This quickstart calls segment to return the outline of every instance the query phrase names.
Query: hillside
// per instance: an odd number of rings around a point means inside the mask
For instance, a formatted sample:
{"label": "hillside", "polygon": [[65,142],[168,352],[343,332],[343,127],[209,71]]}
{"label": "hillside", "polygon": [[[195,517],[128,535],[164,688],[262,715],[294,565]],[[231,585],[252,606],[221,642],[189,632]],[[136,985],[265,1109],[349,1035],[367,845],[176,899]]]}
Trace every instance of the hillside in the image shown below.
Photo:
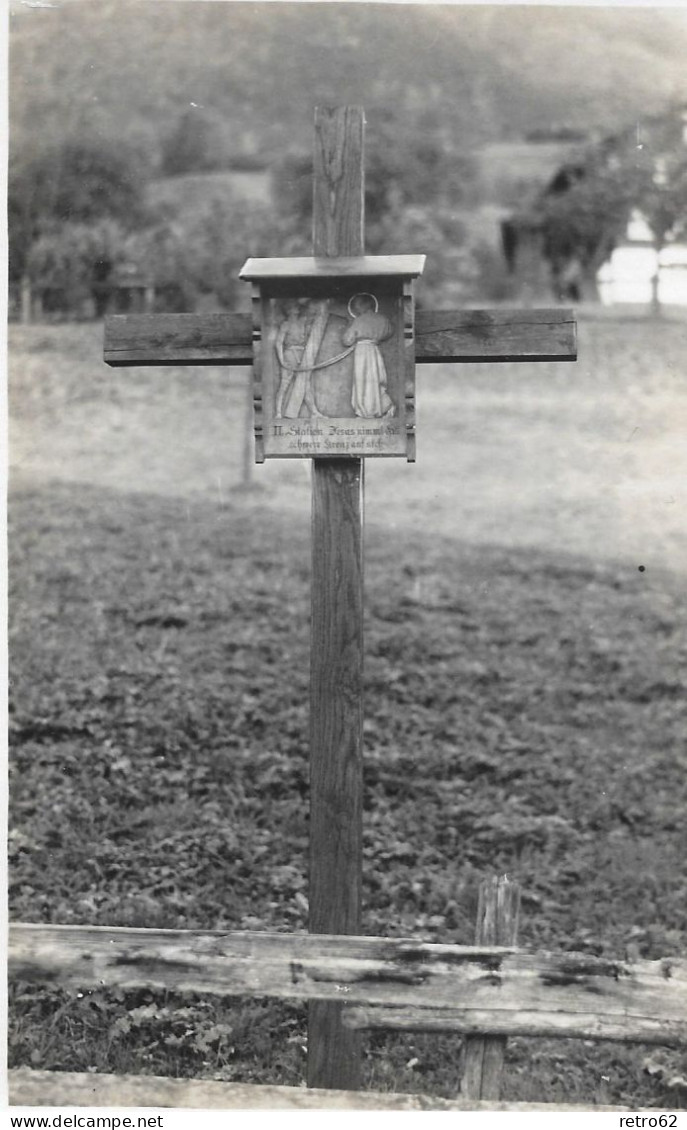
{"label": "hillside", "polygon": [[172,2],[162,0],[70,0],[57,6],[30,7],[13,0],[10,7],[10,115],[14,153],[76,130],[136,145],[143,161],[158,165],[161,141],[190,107],[210,117],[217,127],[218,145],[229,158],[253,153],[269,161],[289,148],[308,148],[312,108],[317,103],[363,102],[369,114],[371,143],[376,123],[393,114],[405,129],[422,130],[453,150],[519,136],[528,130],[558,126],[613,128],[675,100],[687,100],[687,13],[674,9],[558,8],[439,5]]}

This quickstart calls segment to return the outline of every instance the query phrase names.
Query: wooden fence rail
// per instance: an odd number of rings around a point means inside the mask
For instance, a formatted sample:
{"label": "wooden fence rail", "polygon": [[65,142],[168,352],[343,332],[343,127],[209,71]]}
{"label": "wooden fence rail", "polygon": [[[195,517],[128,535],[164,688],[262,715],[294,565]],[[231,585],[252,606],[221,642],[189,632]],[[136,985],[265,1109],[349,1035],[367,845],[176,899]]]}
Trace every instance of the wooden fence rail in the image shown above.
{"label": "wooden fence rail", "polygon": [[231,933],[46,925],[11,925],[9,941],[9,966],[12,977],[80,988],[109,986],[158,988],[228,995],[342,1002],[353,1007],[346,1010],[347,1024],[354,1027],[454,1032],[475,1035],[576,1037],[687,1047],[687,960],[623,962],[574,953],[533,953],[502,947],[466,947],[387,938],[295,934]]}
{"label": "wooden fence rail", "polygon": [[[340,1003],[347,1028],[452,1032],[466,1037],[461,1096],[450,1100],[428,1096],[261,1085],[83,1073],[54,1073],[23,1068],[8,1072],[10,1100],[14,1106],[149,1106],[205,1109],[552,1110],[544,1103],[499,1102],[506,1037],[513,1036],[571,1037],[687,1047],[687,961],[677,960],[623,962],[571,953],[531,953],[515,948],[520,890],[504,876],[481,883],[475,947],[420,942],[416,940],[309,934],[237,933],[19,924],[9,926],[9,967],[12,978],[82,989],[108,986],[185,990],[230,996],[249,996]],[[556,1110],[586,1110],[583,1105],[556,1105]],[[621,1110],[626,1108],[593,1106],[597,1110]]]}
{"label": "wooden fence rail", "polygon": [[[37,1071],[21,1067],[9,1072],[10,1103],[14,1106],[26,1106],[190,1108],[197,1110],[383,1110],[424,1111],[428,1110],[465,1111],[534,1111],[551,1112],[551,1104],[541,1103],[472,1101],[461,1097],[449,1099],[419,1094],[367,1091],[347,1091],[287,1086],[231,1083],[212,1080],[176,1079],[162,1077]],[[580,1104],[556,1104],[555,1111],[587,1111],[590,1107]],[[594,1105],[594,1111],[614,1111],[634,1108]],[[661,1113],[654,1108],[651,1113]]]}

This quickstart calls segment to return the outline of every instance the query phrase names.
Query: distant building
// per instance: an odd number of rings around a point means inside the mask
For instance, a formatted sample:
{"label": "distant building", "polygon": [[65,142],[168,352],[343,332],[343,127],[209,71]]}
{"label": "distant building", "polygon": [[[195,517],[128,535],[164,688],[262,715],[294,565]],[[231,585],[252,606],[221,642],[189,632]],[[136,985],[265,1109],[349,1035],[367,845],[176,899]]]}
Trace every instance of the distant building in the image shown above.
{"label": "distant building", "polygon": [[[670,244],[657,253],[653,234],[639,209],[632,212],[624,237],[618,242],[617,233],[599,231],[595,243],[579,247],[549,244],[543,209],[554,197],[561,197],[587,176],[588,157],[578,145],[550,176],[544,187],[524,196],[523,201],[501,224],[502,249],[509,273],[514,278],[519,293],[525,301],[563,300],[577,302],[598,297],[606,304],[625,302],[687,304],[687,280],[685,276],[686,247],[681,244]],[[594,151],[601,168],[616,169],[631,146],[656,154],[656,175],[661,176],[661,154],[677,150],[687,142],[687,109],[652,118],[597,143]]]}
{"label": "distant building", "polygon": [[642,214],[635,209],[629,221],[625,239],[616,246],[597,274],[602,305],[630,304],[647,305],[653,304],[687,306],[687,243],[670,243],[657,252],[651,230]]}
{"label": "distant building", "polygon": [[575,159],[561,166],[531,204],[502,221],[501,230],[503,252],[510,275],[514,278],[520,297],[526,302],[558,300],[580,302],[586,294],[584,258],[575,248],[551,248],[542,204],[551,198],[563,195],[586,175],[583,164]]}
{"label": "distant building", "polygon": [[154,305],[155,291],[149,279],[136,264],[124,262],[113,266],[106,264],[108,269],[96,276],[91,286],[93,313],[97,319],[109,314],[139,313],[152,311]]}
{"label": "distant building", "polygon": [[35,321],[59,322],[63,321],[100,319],[109,314],[139,313],[153,311],[156,301],[156,292],[150,281],[135,264],[125,263],[113,265],[105,260],[96,265],[90,285],[70,289],[68,285],[43,284],[39,278],[32,283],[26,278],[23,285],[10,286],[8,309],[9,319],[27,323]]}

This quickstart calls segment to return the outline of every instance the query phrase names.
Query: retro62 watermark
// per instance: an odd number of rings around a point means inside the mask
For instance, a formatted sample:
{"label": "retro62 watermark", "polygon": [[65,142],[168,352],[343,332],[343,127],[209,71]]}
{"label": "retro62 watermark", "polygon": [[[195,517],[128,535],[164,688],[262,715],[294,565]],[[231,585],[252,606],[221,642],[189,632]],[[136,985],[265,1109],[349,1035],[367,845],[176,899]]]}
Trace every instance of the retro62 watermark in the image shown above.
{"label": "retro62 watermark", "polygon": [[653,1115],[642,1115],[638,1114],[625,1116],[621,1116],[619,1120],[620,1127],[635,1128],[646,1128],[666,1130],[670,1128],[676,1128],[684,1123],[684,1119],[678,1124],[678,1115],[673,1113],[669,1114],[664,1113]]}

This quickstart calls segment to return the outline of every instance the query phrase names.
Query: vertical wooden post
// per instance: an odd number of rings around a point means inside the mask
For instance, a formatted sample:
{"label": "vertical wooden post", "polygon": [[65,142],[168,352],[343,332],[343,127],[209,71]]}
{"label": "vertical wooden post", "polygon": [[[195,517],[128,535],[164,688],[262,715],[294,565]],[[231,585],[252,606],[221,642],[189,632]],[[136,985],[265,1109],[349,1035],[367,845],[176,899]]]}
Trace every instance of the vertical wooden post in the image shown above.
{"label": "vertical wooden post", "polygon": [[[309,929],[315,933],[359,934],[362,866],[362,830],[363,506],[363,460],[355,458],[313,460],[312,505],[312,597],[310,723],[310,858]],[[363,110],[355,106],[315,110],[313,239],[314,255],[324,257],[364,254]],[[360,1034],[341,1024],[341,1005],[315,1001],[309,1005],[308,1086],[354,1090],[360,1087]]]}
{"label": "vertical wooden post", "polygon": [[654,241],[654,247],[656,258],[655,269],[651,279],[651,290],[650,313],[652,318],[657,318],[661,316],[661,306],[659,298],[660,276],[660,263],[659,256],[661,247],[658,241]]}
{"label": "vertical wooden post", "polygon": [[[520,899],[520,887],[506,877],[485,880],[480,886],[475,941],[477,945],[514,946],[517,940]],[[502,1075],[506,1045],[506,1037],[495,1036],[491,1037],[468,1037],[465,1042],[465,1051],[461,1091],[462,1097],[472,1099],[498,1100],[500,1096]]]}
{"label": "vertical wooden post", "polygon": [[245,390],[242,459],[241,485],[246,488],[251,486],[253,478],[254,450],[253,443],[253,424],[254,420],[253,387],[252,376],[249,371]]}
{"label": "vertical wooden post", "polygon": [[20,287],[21,319],[21,323],[27,325],[31,323],[32,319],[32,298],[31,283],[28,275],[24,275],[21,280]]}

